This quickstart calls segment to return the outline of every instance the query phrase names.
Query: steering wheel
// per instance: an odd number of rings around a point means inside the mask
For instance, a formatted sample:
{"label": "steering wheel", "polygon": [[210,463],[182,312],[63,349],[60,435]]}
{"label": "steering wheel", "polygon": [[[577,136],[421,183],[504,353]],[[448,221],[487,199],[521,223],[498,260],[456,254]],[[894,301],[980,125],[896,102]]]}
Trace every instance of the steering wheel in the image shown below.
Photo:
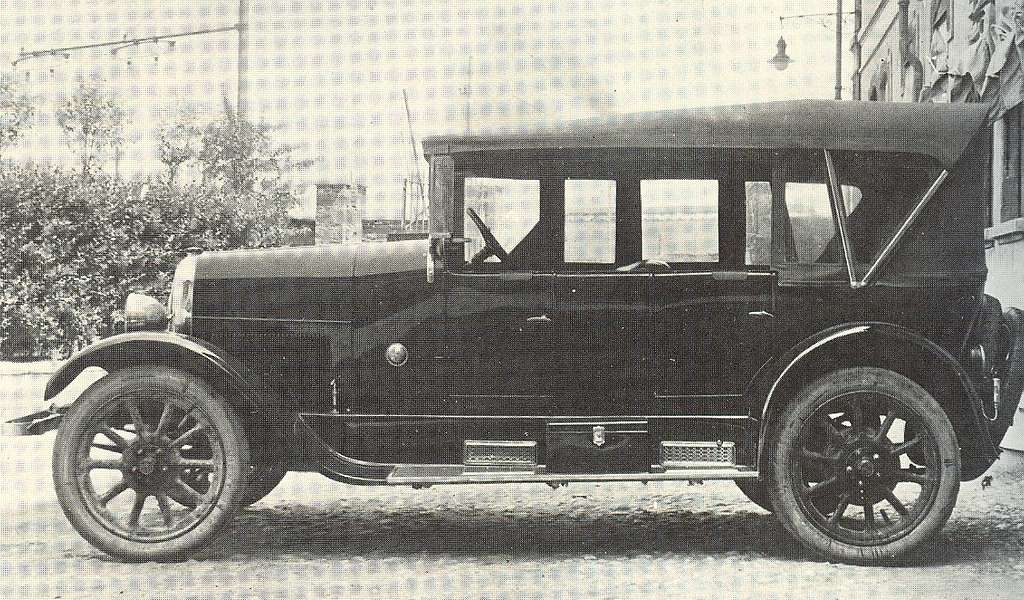
{"label": "steering wheel", "polygon": [[510,259],[509,255],[496,238],[488,226],[483,221],[473,208],[467,208],[466,211],[482,235],[485,245],[482,249],[477,252],[470,260],[470,264],[478,264],[482,262],[492,255],[497,256],[501,262],[508,262]]}

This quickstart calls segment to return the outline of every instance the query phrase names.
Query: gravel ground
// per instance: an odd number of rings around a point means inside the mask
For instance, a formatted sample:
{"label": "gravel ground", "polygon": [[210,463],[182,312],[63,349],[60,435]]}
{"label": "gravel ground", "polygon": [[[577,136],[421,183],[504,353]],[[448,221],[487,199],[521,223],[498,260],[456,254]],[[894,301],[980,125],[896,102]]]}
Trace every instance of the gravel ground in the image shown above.
{"label": "gravel ground", "polygon": [[[340,597],[399,598],[506,597],[513,598],[732,597],[897,598],[1024,598],[1024,457],[1010,452],[991,470],[992,485],[983,489],[980,480],[963,484],[957,509],[941,536],[898,568],[871,568],[832,564],[811,558],[785,535],[774,517],[745,500],[730,482],[709,482],[701,487],[677,483],[637,484],[578,484],[553,490],[542,485],[436,487],[425,490],[350,487],[313,474],[290,473],[276,492],[239,515],[218,541],[191,561],[173,564],[121,564],[92,548],[74,532],[61,513],[49,478],[53,432],[42,437],[0,438],[0,469],[6,482],[0,504],[0,598],[143,598]],[[37,409],[46,375],[17,373],[0,368],[0,419]]]}

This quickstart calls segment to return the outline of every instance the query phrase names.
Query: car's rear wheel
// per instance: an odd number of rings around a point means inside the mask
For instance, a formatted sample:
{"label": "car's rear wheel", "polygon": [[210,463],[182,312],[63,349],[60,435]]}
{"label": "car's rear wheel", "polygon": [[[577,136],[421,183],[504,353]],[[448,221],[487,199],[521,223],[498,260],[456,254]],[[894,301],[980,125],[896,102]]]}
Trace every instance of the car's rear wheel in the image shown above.
{"label": "car's rear wheel", "polygon": [[249,453],[244,427],[236,412],[205,382],[190,374],[166,367],[148,366],[117,371],[94,383],[69,409],[61,423],[54,446],[53,473],[58,499],[68,519],[86,540],[109,554],[129,561],[180,559],[208,543],[233,514],[246,494]]}
{"label": "car's rear wheel", "polygon": [[774,422],[769,443],[769,492],[775,511],[789,533],[812,550],[832,560],[869,564],[890,562],[934,536],[946,522],[956,502],[959,487],[960,459],[955,433],[943,409],[920,385],[897,373],[878,368],[861,367],[837,370],[804,387]]}

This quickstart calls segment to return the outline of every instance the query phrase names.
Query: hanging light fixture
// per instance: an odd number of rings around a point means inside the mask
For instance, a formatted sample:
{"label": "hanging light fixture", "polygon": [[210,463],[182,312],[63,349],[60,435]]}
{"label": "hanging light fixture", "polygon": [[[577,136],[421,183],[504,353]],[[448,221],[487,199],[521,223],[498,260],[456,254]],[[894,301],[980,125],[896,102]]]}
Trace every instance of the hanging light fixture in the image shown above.
{"label": "hanging light fixture", "polygon": [[775,67],[776,70],[783,71],[794,61],[787,55],[786,50],[787,44],[781,35],[777,43],[777,54],[767,61],[768,63]]}

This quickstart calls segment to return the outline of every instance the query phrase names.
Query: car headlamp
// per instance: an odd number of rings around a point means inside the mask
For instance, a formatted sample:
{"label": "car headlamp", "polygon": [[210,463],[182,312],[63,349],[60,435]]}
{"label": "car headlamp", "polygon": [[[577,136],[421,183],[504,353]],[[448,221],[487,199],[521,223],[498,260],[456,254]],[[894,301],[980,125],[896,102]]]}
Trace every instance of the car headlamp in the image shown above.
{"label": "car headlamp", "polygon": [[128,296],[125,306],[125,323],[127,331],[151,330],[164,328],[168,321],[167,309],[157,300],[144,294],[132,293]]}

